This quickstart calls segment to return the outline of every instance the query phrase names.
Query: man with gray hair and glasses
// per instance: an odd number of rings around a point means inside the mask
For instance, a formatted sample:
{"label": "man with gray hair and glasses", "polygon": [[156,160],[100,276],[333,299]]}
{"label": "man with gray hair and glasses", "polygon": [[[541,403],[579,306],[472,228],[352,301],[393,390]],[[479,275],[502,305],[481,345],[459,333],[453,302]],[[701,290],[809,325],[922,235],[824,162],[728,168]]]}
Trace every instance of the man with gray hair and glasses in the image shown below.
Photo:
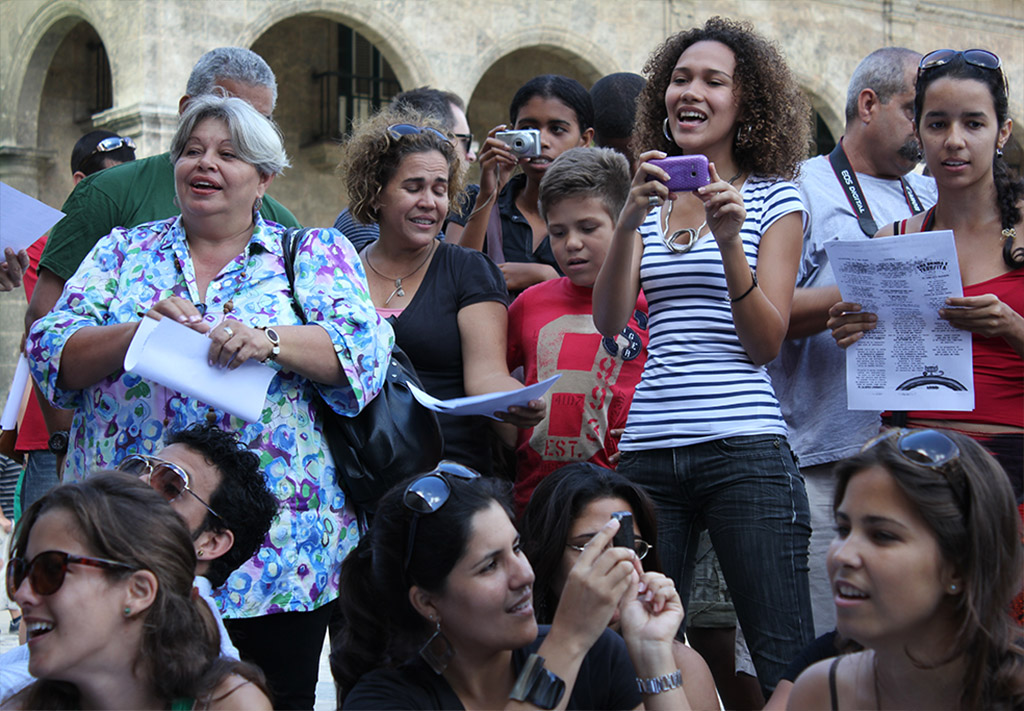
{"label": "man with gray hair and glasses", "polygon": [[810,581],[815,630],[818,635],[835,628],[833,595],[825,567],[826,552],[833,535],[832,516],[833,468],[834,462],[858,452],[861,445],[880,431],[880,412],[848,411],[845,384],[845,352],[838,348],[826,328],[829,307],[841,300],[823,245],[830,239],[868,239],[884,226],[930,207],[937,200],[934,181],[911,172],[921,159],[913,123],[916,69],[922,55],[909,49],[890,47],[871,52],[856,68],[848,85],[845,132],[832,154],[813,157],[802,164],[797,181],[809,213],[805,228],[803,251],[787,338],[769,371],[789,429],[789,438],[806,484],[811,513]]}

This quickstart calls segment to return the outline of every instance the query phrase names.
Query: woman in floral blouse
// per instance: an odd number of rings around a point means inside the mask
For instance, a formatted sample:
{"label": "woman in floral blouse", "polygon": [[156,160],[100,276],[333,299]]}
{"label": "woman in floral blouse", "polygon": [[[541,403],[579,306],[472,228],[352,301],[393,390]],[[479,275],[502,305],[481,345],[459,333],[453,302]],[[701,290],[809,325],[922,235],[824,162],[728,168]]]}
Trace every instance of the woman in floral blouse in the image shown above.
{"label": "woman in floral blouse", "polygon": [[[215,592],[233,639],[244,657],[263,667],[279,708],[312,708],[319,654],[332,602],[338,596],[337,577],[341,561],[358,540],[357,525],[339,486],[316,412],[317,393],[336,413],[354,415],[380,390],[394,336],[389,325],[379,319],[368,294],[364,270],[350,244],[335,230],[313,229],[303,238],[296,257],[295,298],[302,303],[309,325],[297,318],[281,255],[282,226],[261,219],[257,209],[268,186],[288,163],[277,128],[240,99],[211,96],[193,99],[183,115],[171,147],[180,217],[117,230],[100,240],[67,285],[55,309],[32,328],[27,345],[33,373],[47,397],[58,406],[76,409],[64,479],[80,479],[96,468],[113,468],[126,454],[152,453],[162,447],[165,434],[204,419],[241,434],[241,440],[260,456],[266,479],[282,506],[260,551]],[[276,369],[259,422],[248,422],[122,370],[125,353],[143,316],[172,318],[210,337],[210,361],[230,369],[253,357]]]}

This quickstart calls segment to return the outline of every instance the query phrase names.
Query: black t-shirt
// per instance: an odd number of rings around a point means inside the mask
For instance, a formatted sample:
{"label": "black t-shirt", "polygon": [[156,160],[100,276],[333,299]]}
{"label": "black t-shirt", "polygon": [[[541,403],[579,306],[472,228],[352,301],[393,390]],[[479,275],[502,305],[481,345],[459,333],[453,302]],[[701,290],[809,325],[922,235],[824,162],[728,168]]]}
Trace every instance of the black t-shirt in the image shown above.
{"label": "black t-shirt", "polygon": [[[405,709],[460,710],[464,707],[443,676],[435,674],[423,661],[418,658],[396,669],[378,669],[364,675],[345,699],[343,709]],[[635,709],[642,700],[636,686],[635,672],[622,638],[614,632],[606,629],[585,656],[569,698],[567,709]],[[542,625],[537,639],[528,646],[512,652],[514,673],[517,677],[530,653],[537,652],[550,627]]]}
{"label": "black t-shirt", "polygon": [[821,660],[837,656],[840,652],[836,648],[837,631],[833,630],[820,636],[804,648],[790,664],[782,675],[781,680],[793,681],[808,667]]}
{"label": "black t-shirt", "polygon": [[[441,400],[465,396],[462,349],[457,317],[462,308],[481,302],[495,301],[507,306],[508,296],[502,272],[482,253],[441,241],[421,284],[412,300],[399,317],[392,321],[397,343],[410,358],[427,393]],[[444,440],[444,456],[485,473],[490,472],[490,428],[487,417],[457,417],[439,414]]]}
{"label": "black t-shirt", "polygon": [[[505,262],[536,263],[546,264],[553,267],[561,277],[562,272],[554,256],[550,243],[550,237],[546,235],[535,251],[533,245],[533,233],[531,225],[518,209],[515,203],[516,196],[526,187],[526,177],[523,173],[512,177],[499,194],[498,199],[498,210],[501,217],[503,256]],[[494,261],[503,261],[496,257]]]}

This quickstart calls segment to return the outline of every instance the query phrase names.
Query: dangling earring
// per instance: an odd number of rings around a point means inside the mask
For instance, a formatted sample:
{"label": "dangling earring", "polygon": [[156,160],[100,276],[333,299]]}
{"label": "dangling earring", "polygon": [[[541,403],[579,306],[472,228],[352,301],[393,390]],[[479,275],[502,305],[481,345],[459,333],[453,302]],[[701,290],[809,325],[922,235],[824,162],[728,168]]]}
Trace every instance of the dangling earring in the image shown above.
{"label": "dangling earring", "polygon": [[450,643],[440,630],[440,620],[434,619],[437,628],[418,652],[421,657],[436,674],[440,675],[444,672],[455,653]]}
{"label": "dangling earring", "polygon": [[749,124],[743,124],[736,130],[735,143],[737,147],[747,144],[749,141],[752,130]]}
{"label": "dangling earring", "polygon": [[254,202],[252,212],[253,223],[255,223],[260,212],[263,202],[262,196],[258,196]]}
{"label": "dangling earring", "polygon": [[1002,149],[997,147],[997,148],[995,152],[996,158],[1003,158],[1003,151]]}
{"label": "dangling earring", "polygon": [[663,134],[669,142],[675,142],[669,130],[668,117],[666,117],[663,122]]}

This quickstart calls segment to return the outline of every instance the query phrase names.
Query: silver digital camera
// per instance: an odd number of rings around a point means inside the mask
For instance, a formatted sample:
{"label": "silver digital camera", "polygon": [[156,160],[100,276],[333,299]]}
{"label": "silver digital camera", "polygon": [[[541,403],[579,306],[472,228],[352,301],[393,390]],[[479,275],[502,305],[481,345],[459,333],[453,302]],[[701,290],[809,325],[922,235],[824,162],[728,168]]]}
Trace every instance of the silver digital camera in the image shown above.
{"label": "silver digital camera", "polygon": [[495,134],[495,137],[507,144],[511,152],[520,157],[535,157],[541,155],[541,148],[540,131],[537,129],[526,129],[522,130],[502,131]]}

